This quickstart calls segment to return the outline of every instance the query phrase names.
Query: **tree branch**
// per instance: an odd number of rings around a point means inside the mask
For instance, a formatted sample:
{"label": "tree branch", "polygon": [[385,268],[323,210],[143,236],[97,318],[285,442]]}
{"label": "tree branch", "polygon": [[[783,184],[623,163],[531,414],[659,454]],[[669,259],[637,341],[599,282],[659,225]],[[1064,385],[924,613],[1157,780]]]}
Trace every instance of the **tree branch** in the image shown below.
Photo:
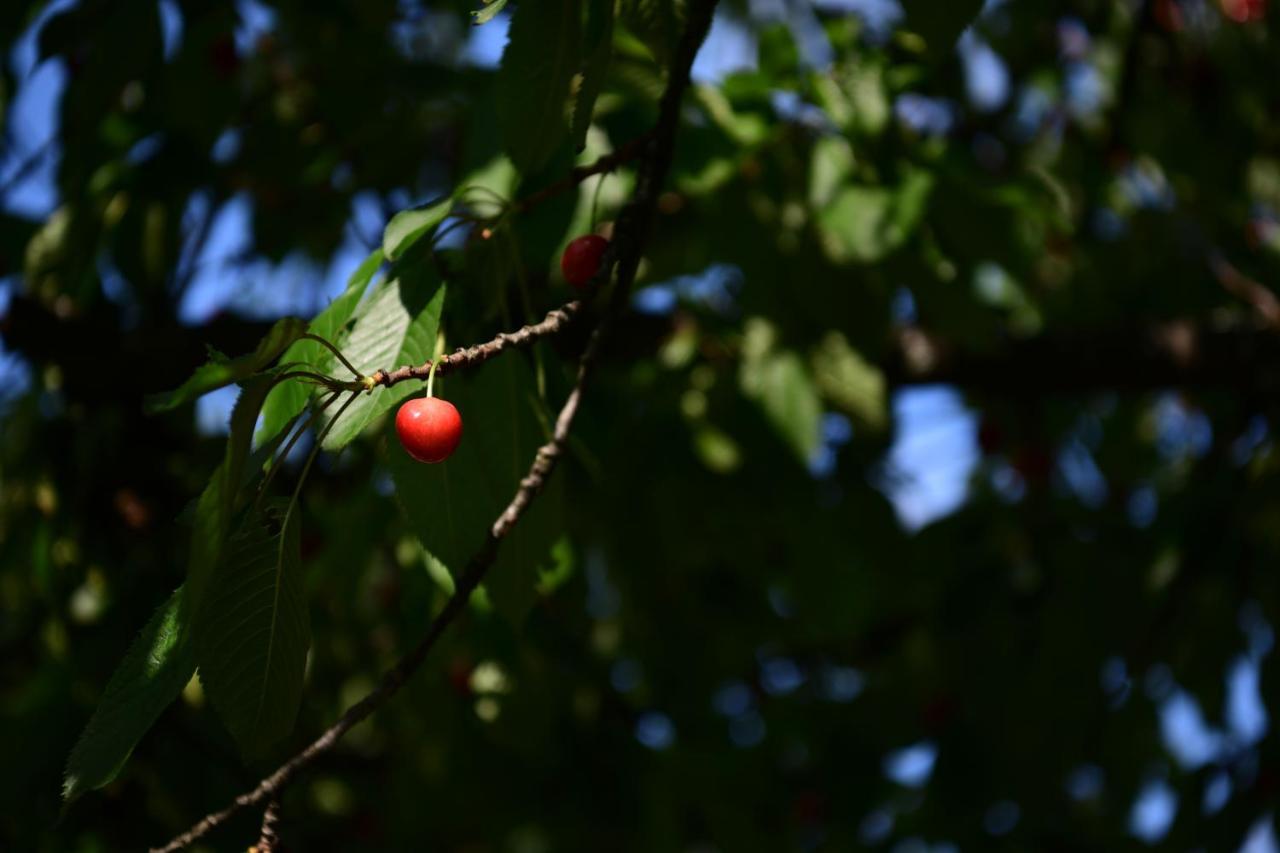
{"label": "tree branch", "polygon": [[[479,365],[511,347],[529,346],[540,338],[558,333],[568,326],[583,305],[577,301],[572,301],[549,312],[541,322],[527,325],[514,332],[502,332],[490,341],[465,348],[459,348],[454,353],[442,356],[438,359],[437,374],[443,374],[459,368]],[[421,365],[400,367],[390,371],[378,370],[368,378],[373,386],[391,386],[409,379],[427,380],[433,363],[427,361]]]}
{"label": "tree branch", "polygon": [[645,149],[645,144],[650,137],[646,134],[631,140],[615,151],[602,156],[591,164],[575,167],[563,178],[517,201],[514,205],[515,212],[524,213],[541,203],[563,192],[573,189],[592,176],[612,172],[620,166],[638,157]]}
{"label": "tree branch", "polygon": [[456,620],[493,563],[501,540],[507,535],[552,474],[567,439],[589,377],[598,359],[600,344],[629,291],[653,217],[658,191],[670,167],[681,99],[688,86],[692,61],[708,30],[716,0],[703,0],[690,4],[687,22],[661,103],[658,121],[645,153],[633,199],[624,210],[598,279],[613,273],[616,281],[611,307],[593,333],[579,364],[577,379],[557,417],[551,440],[538,449],[530,469],[504,511],[494,521],[485,542],[463,571],[454,592],[420,641],[392,667],[370,693],[350,708],[318,738],[248,792],[237,797],[228,807],[209,815],[157,851],[167,853],[183,849],[246,807],[274,800],[300,771],[333,747],[345,733],[387,702],[416,671],[445,630]]}
{"label": "tree branch", "polygon": [[280,845],[278,824],[280,803],[278,799],[272,799],[268,804],[264,812],[258,843],[249,849],[249,853],[276,853]]}

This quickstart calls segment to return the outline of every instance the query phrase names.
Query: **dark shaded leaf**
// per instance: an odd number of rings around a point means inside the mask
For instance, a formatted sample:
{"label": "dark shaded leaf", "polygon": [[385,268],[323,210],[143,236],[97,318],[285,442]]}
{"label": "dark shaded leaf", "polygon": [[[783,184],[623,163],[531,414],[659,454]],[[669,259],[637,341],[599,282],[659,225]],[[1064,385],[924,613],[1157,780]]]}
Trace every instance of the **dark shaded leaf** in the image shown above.
{"label": "dark shaded leaf", "polygon": [[207,600],[196,623],[195,646],[201,681],[212,703],[246,756],[256,756],[291,731],[300,702],[310,631],[300,553],[300,528],[295,507],[291,513],[284,500],[270,503],[261,513],[251,514],[228,543]]}
{"label": "dark shaded leaf", "polygon": [[199,615],[207,588],[219,562],[238,505],[253,433],[261,408],[274,379],[272,374],[253,377],[245,384],[233,410],[224,461],[214,473],[197,503],[186,582],[184,586],[186,612]]}
{"label": "dark shaded leaf", "polygon": [[[482,545],[494,520],[510,501],[546,434],[537,415],[538,400],[531,370],[520,357],[506,357],[490,362],[473,374],[449,378],[444,390],[464,418],[464,435],[456,452],[444,464],[422,465],[411,460],[397,441],[393,428],[388,427],[387,456],[400,503],[431,561],[455,578]],[[485,586],[495,606],[512,620],[520,620],[533,600],[538,579],[535,568],[552,568],[551,548],[559,534],[559,487],[555,478],[532,506],[504,543]]]}
{"label": "dark shaded leaf", "polygon": [[591,124],[594,106],[603,86],[612,54],[614,7],[612,0],[589,0],[585,42],[586,53],[582,69],[582,74],[575,101],[572,120],[571,136],[575,150],[582,151]]}
{"label": "dark shaded leaf", "polygon": [[577,0],[539,0],[520,4],[514,15],[498,78],[498,116],[506,148],[513,162],[524,173],[534,172],[547,161],[568,133],[565,108],[571,82],[580,65],[582,42],[581,8]]}
{"label": "dark shaded leaf", "polygon": [[907,26],[924,38],[929,55],[936,59],[947,55],[955,45],[964,29],[972,23],[983,7],[983,0],[949,0],[945,2],[932,2],[928,0],[903,0]]}
{"label": "dark shaded leaf", "polygon": [[679,23],[675,0],[620,0],[618,11],[619,18],[623,25],[642,41],[656,59],[664,65],[669,61],[678,39]]}

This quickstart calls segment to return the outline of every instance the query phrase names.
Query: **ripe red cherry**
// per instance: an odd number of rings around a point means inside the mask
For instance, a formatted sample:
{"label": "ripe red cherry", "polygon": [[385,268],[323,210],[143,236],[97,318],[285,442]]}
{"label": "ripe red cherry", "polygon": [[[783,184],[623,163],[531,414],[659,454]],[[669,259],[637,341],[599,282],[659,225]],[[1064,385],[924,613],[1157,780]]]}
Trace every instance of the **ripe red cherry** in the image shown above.
{"label": "ripe red cherry", "polygon": [[395,423],[398,436],[406,452],[417,461],[428,463],[438,463],[449,457],[457,447],[462,435],[462,420],[457,410],[450,402],[434,397],[409,399],[398,410]]}
{"label": "ripe red cherry", "polygon": [[610,242],[606,238],[596,235],[584,235],[571,241],[563,252],[561,263],[561,268],[564,278],[571,286],[580,289],[589,284],[599,270],[601,259]]}

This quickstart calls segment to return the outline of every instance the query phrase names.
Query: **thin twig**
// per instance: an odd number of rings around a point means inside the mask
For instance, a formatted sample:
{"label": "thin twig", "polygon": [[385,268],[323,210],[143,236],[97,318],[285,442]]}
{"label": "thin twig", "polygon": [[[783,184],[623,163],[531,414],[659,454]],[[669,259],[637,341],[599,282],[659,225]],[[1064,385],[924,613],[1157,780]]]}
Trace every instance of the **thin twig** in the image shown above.
{"label": "thin twig", "polygon": [[716,0],[704,0],[690,4],[686,26],[661,104],[659,119],[641,167],[635,193],[618,224],[618,237],[611,246],[599,278],[613,270],[617,280],[611,307],[593,333],[579,364],[576,381],[557,417],[551,439],[538,450],[528,473],[521,481],[510,503],[494,522],[485,541],[461,574],[454,592],[432,622],[424,637],[382,677],[376,688],[352,706],[319,737],[252,789],[236,798],[228,807],[209,815],[153,853],[170,853],[184,848],[247,807],[274,800],[300,771],[334,746],[344,734],[387,702],[415,673],[446,628],[456,620],[495,560],[499,543],[509,533],[552,473],[565,445],[589,377],[597,361],[603,337],[631,287],[654,212],[658,191],[670,167],[681,99],[689,82],[689,67],[709,28]]}
{"label": "thin twig", "polygon": [[615,151],[601,157],[592,163],[574,168],[563,178],[515,202],[513,208],[516,213],[525,213],[534,207],[566,191],[573,189],[592,176],[613,172],[620,166],[642,155],[646,148],[645,144],[651,138],[651,134],[645,134],[629,141]]}
{"label": "thin twig", "polygon": [[1271,328],[1280,328],[1280,297],[1264,285],[1243,273],[1229,261],[1220,251],[1210,251],[1208,260],[1211,271],[1222,287],[1251,306],[1262,321]]}
{"label": "thin twig", "polygon": [[[504,332],[489,341],[466,348],[460,348],[453,353],[439,357],[434,363],[441,374],[465,367],[475,366],[492,358],[510,347],[520,347],[530,345],[540,338],[560,333],[581,309],[581,302],[572,301],[549,312],[543,320],[523,327],[513,332]],[[428,361],[420,365],[399,367],[393,370],[378,370],[368,378],[373,386],[390,386],[409,379],[427,380],[431,372],[434,362]]]}
{"label": "thin twig", "polygon": [[259,839],[256,845],[250,848],[249,853],[275,853],[280,849],[279,826],[279,814],[280,804],[278,799],[272,799],[265,809],[261,826]]}

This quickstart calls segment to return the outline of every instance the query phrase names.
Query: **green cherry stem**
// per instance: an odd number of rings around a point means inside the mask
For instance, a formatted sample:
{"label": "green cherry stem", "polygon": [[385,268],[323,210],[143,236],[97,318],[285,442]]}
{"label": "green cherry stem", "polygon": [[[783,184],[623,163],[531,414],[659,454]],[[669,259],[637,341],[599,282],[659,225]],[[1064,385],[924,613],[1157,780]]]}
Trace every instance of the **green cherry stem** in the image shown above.
{"label": "green cherry stem", "polygon": [[428,375],[427,384],[427,396],[430,397],[434,396],[433,389],[434,378],[439,361],[439,357],[433,359]]}

